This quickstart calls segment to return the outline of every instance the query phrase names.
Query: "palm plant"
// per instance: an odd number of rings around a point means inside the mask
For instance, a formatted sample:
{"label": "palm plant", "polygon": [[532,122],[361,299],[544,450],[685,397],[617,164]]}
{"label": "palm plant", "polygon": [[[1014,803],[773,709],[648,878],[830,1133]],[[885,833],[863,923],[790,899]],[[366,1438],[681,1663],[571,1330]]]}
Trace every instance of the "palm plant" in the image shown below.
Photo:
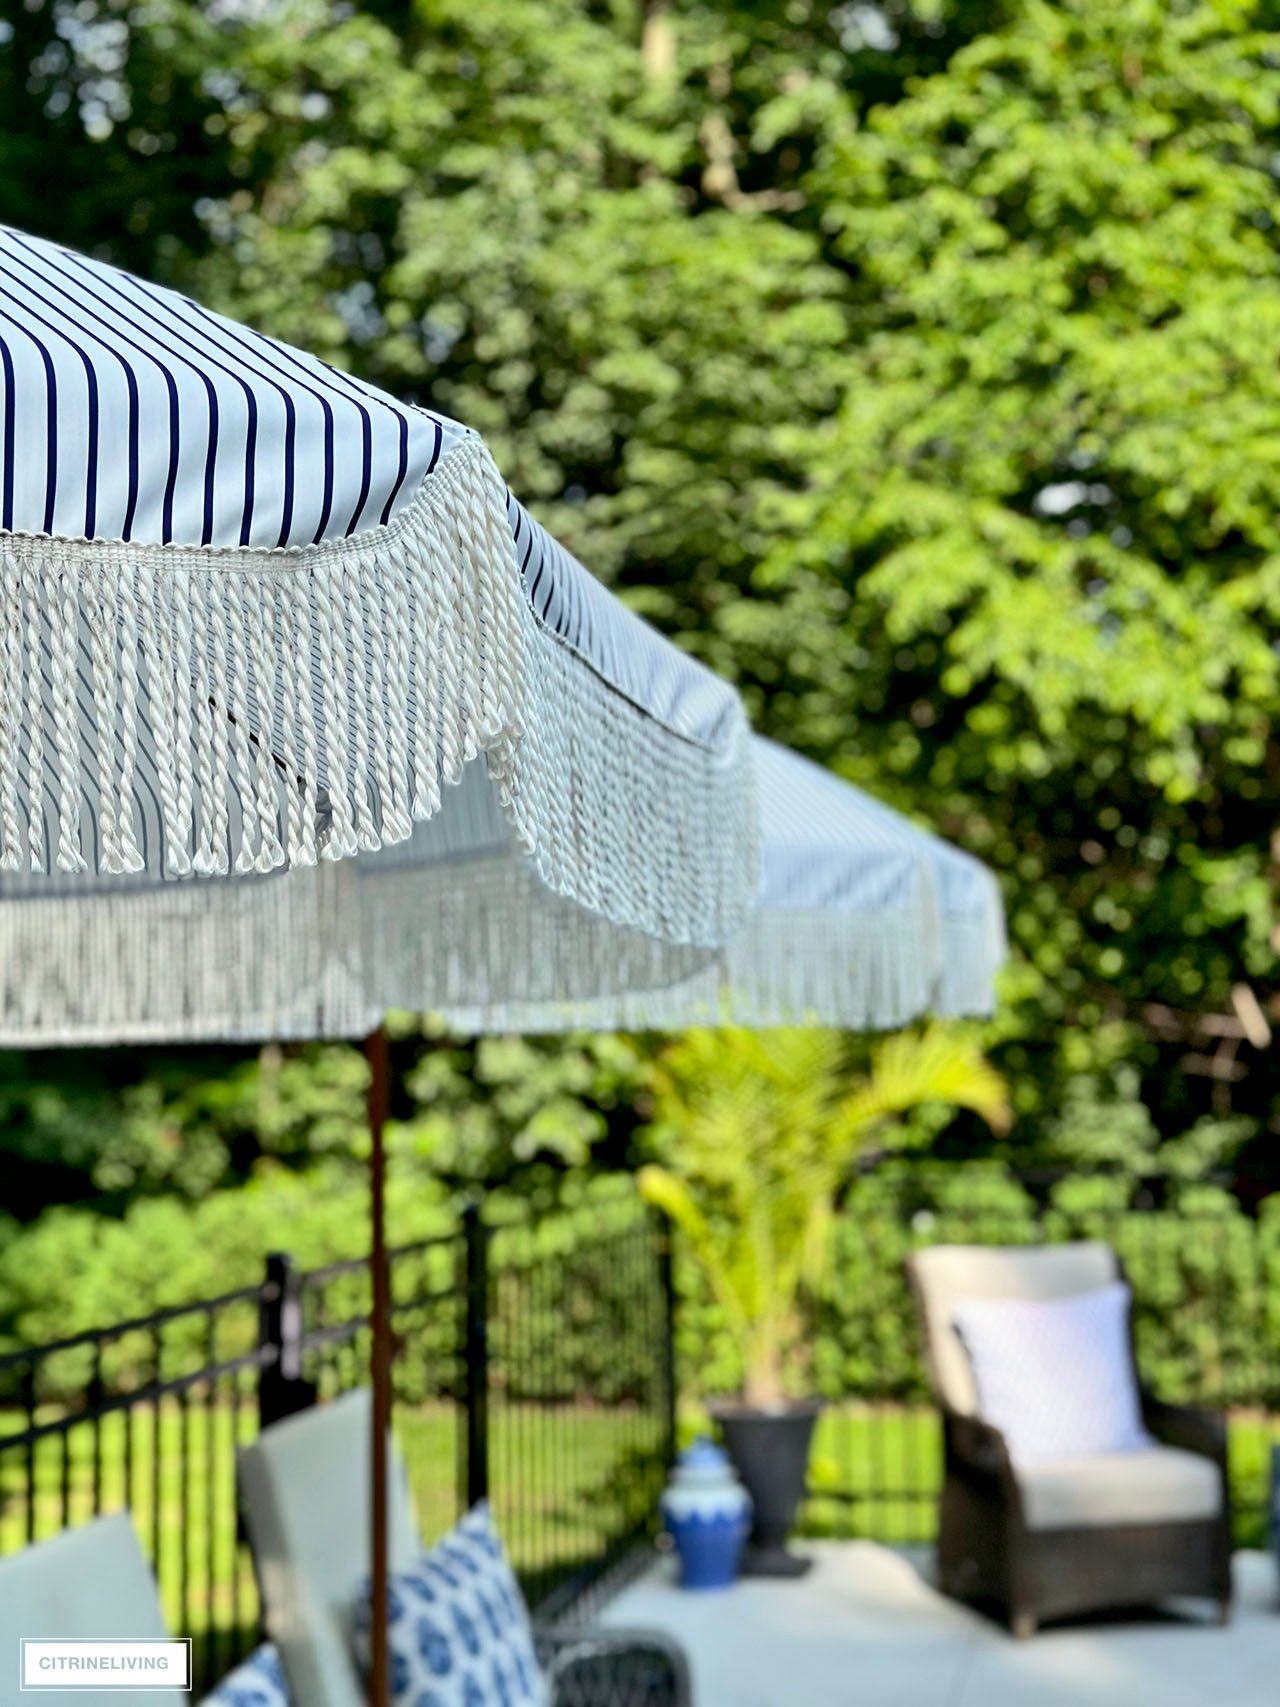
{"label": "palm plant", "polygon": [[668,1049],[658,1063],[654,1140],[667,1161],[642,1166],[637,1179],[644,1198],[661,1208],[683,1232],[741,1348],[746,1404],[769,1409],[783,1401],[783,1355],[794,1334],[802,1294],[820,1289],[828,1265],[832,1225],[839,1198],[858,1158],[891,1121],[924,1103],[944,1103],[974,1111],[997,1131],[1008,1123],[1005,1083],[965,1032],[937,1025],[924,1031],[898,1034],[877,1045],[866,1074],[850,1079],[848,1042],[837,1033],[812,1029],[754,1033],[732,1029],[690,1031]]}

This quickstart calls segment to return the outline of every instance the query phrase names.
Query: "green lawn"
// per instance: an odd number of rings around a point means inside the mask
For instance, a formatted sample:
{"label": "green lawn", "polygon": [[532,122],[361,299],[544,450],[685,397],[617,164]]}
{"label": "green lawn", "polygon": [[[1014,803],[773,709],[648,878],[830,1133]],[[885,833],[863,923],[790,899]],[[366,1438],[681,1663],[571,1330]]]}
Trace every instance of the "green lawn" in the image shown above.
{"label": "green lawn", "polygon": [[[923,1542],[933,1539],[936,1496],[941,1476],[941,1432],[935,1412],[925,1409],[848,1405],[826,1411],[819,1420],[811,1463],[811,1495],[804,1512],[805,1532],[817,1536],[865,1536],[889,1542]],[[1266,1546],[1270,1451],[1273,1444],[1280,1444],[1280,1417],[1238,1412],[1229,1419],[1229,1458],[1237,1545],[1249,1547]]]}
{"label": "green lawn", "polygon": [[[238,1408],[228,1403],[136,1407],[130,1424],[123,1413],[46,1440],[35,1453],[35,1507],[27,1506],[25,1452],[0,1452],[0,1553],[22,1547],[32,1526],[38,1538],[55,1532],[69,1522],[85,1521],[93,1512],[96,1476],[104,1511],[129,1505],[145,1544],[157,1550],[162,1595],[171,1627],[196,1635],[209,1657],[209,1677],[217,1674],[256,1625],[256,1596],[247,1558],[235,1541],[234,1446],[256,1434],[256,1408],[247,1395]],[[494,1403],[491,1415],[491,1483],[498,1519],[534,1598],[562,1573],[595,1557],[602,1543],[649,1514],[653,1484],[635,1466],[652,1460],[659,1443],[656,1421],[632,1410]],[[823,1413],[814,1443],[812,1487],[802,1526],[811,1535],[865,1536],[890,1542],[926,1541],[932,1536],[941,1458],[937,1418],[928,1410],[850,1404]],[[397,1426],[426,1537],[442,1532],[456,1514],[460,1417],[452,1406],[438,1402],[397,1411]],[[1267,1467],[1272,1441],[1280,1441],[1280,1418],[1240,1414],[1231,1419],[1232,1480],[1237,1506],[1236,1540],[1251,1547],[1265,1542]],[[21,1416],[0,1411],[0,1435],[22,1427]]]}
{"label": "green lawn", "polygon": [[[256,1405],[247,1396],[238,1409],[223,1399],[208,1409],[195,1400],[185,1409],[173,1401],[108,1416],[98,1426],[84,1421],[38,1444],[35,1455],[35,1500],[28,1502],[26,1450],[0,1452],[0,1554],[92,1517],[97,1484],[104,1512],[129,1507],[145,1544],[155,1557],[169,1627],[211,1640],[210,1677],[225,1667],[242,1635],[256,1627],[256,1593],[247,1557],[235,1540],[234,1447],[257,1434]],[[491,1413],[491,1486],[496,1512],[532,1599],[564,1572],[595,1557],[604,1541],[642,1518],[652,1506],[653,1482],[631,1468],[642,1458],[652,1462],[660,1443],[656,1422],[637,1411],[494,1404]],[[397,1428],[426,1537],[445,1530],[457,1513],[459,1418],[452,1405],[438,1403],[397,1409]],[[21,1428],[25,1420],[17,1413],[0,1412],[0,1437]],[[38,1420],[54,1421],[59,1412],[48,1410]]]}
{"label": "green lawn", "polygon": [[[819,1418],[811,1460],[810,1495],[801,1517],[805,1534],[824,1537],[865,1537],[893,1544],[931,1541],[935,1532],[936,1501],[941,1479],[941,1430],[932,1408],[850,1403],[826,1408]],[[1240,1412],[1230,1416],[1230,1465],[1237,1545],[1249,1547],[1266,1546],[1270,1449],[1280,1442],[1280,1417]],[[709,1428],[706,1413],[692,1405],[681,1416],[681,1440]]]}

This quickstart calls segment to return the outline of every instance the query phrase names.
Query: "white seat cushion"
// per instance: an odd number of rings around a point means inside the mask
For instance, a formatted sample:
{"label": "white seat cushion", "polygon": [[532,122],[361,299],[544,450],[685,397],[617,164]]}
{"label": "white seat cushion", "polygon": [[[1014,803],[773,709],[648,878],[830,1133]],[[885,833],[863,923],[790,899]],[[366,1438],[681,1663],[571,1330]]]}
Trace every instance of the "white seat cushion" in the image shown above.
{"label": "white seat cushion", "polygon": [[1141,1451],[1152,1443],[1143,1426],[1130,1342],[1128,1287],[1117,1281],[1103,1287],[1062,1298],[959,1299],[953,1306],[953,1322],[972,1363],[980,1416],[1003,1432],[1014,1463],[1026,1465],[1100,1453]]}
{"label": "white seat cushion", "polygon": [[1027,1527],[1036,1531],[1083,1527],[1101,1528],[1125,1525],[1210,1520],[1221,1513],[1223,1493],[1220,1472],[1211,1459],[1178,1449],[1153,1446],[1145,1450],[1086,1456],[1019,1467],[1017,1475]]}

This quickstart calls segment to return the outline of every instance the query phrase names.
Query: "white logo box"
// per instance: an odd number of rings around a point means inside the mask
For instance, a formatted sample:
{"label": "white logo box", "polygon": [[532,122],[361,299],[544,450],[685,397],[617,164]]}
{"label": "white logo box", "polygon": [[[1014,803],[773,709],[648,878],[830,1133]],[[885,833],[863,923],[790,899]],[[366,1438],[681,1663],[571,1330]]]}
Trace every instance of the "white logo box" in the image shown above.
{"label": "white logo box", "polygon": [[24,1692],[59,1691],[102,1692],[111,1691],[140,1693],[191,1689],[191,1639],[98,1638],[94,1639],[22,1638],[20,1662],[20,1690]]}

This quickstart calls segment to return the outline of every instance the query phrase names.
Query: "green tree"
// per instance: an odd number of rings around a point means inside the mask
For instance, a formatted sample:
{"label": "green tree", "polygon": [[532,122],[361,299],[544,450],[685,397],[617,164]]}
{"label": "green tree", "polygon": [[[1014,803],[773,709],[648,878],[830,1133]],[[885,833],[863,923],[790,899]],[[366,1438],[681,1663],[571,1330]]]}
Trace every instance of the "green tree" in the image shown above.
{"label": "green tree", "polygon": [[[668,631],[738,678],[764,728],[917,813],[995,864],[1004,879],[1016,956],[991,1041],[1018,1114],[1008,1154],[1186,1168],[1189,1155],[1275,1177],[1268,1155],[1280,1084],[1266,1041],[1274,984],[1278,546],[1276,158],[1280,47],[1265,0],[887,0],[879,7],[800,0],[351,0],[206,7],[189,0],[35,0],[0,26],[0,89],[7,96],[0,215],[117,256],[411,396],[463,416],[489,434],[512,484],[587,562]],[[464,1173],[529,1147],[536,1122],[469,1047],[420,1068],[406,1043],[420,1153]],[[518,1057],[558,1134],[541,1155],[628,1157],[633,1119],[621,1094],[597,1117],[576,1044]],[[299,1116],[270,1140],[301,1166],[324,1077],[305,1095],[308,1055],[282,1073]],[[79,1136],[66,1123],[9,1121],[0,1142],[62,1155],[93,1126],[91,1072]],[[237,1128],[226,1178],[252,1170],[255,1148]],[[981,1141],[960,1122],[937,1136],[943,1154]]]}
{"label": "green tree", "polygon": [[[229,159],[224,102],[233,85],[224,69],[236,32],[228,17],[217,23],[216,10],[175,0],[24,0],[0,14],[0,104],[6,116],[0,142],[0,220],[100,254],[156,277],[166,277],[188,255],[206,247],[209,234],[199,215],[203,198],[223,190],[242,165]],[[269,170],[264,159],[251,169]]]}
{"label": "green tree", "polygon": [[1066,1080],[1089,1074],[1101,1092],[1120,1057],[1139,1068],[1128,1096],[1144,1102],[1166,1138],[1201,1115],[1244,1105],[1265,1120],[1276,1089],[1263,1026],[1239,1023],[1240,985],[1274,983],[1275,880],[1270,841],[1280,769],[1276,732],[1280,372],[1259,354],[1280,332],[1274,200],[1280,46],[1266,5],[1026,3],[1000,28],[957,50],[943,70],[846,131],[813,171],[835,262],[846,270],[852,325],[844,406],[806,434],[814,487],[783,506],[772,575],[796,561],[850,589],[846,659],[859,661],[842,690],[857,721],[840,745],[851,769],[875,766],[1007,873],[1013,933],[1021,954],[1004,1052],[1019,1108],[1034,1123],[1057,1110]]}
{"label": "green tree", "polygon": [[340,23],[305,3],[266,21],[244,58],[233,130],[248,166],[269,135],[278,164],[257,189],[231,192],[208,215],[219,242],[199,276],[228,305],[472,420],[490,434],[513,481],[576,549],[641,608],[740,681],[769,731],[930,817],[1005,874],[1018,961],[996,1038],[1020,1115],[1023,1154],[1083,1076],[1095,1102],[1146,1108],[1161,1141],[1205,1118],[1248,1112],[1260,1134],[1277,1088],[1256,1027],[1241,1026],[1233,991],[1272,982],[1277,443],[1275,364],[1256,359],[1280,316],[1272,201],[1279,77],[1263,4],[1016,2],[998,7],[601,6],[531,3],[359,8]]}

